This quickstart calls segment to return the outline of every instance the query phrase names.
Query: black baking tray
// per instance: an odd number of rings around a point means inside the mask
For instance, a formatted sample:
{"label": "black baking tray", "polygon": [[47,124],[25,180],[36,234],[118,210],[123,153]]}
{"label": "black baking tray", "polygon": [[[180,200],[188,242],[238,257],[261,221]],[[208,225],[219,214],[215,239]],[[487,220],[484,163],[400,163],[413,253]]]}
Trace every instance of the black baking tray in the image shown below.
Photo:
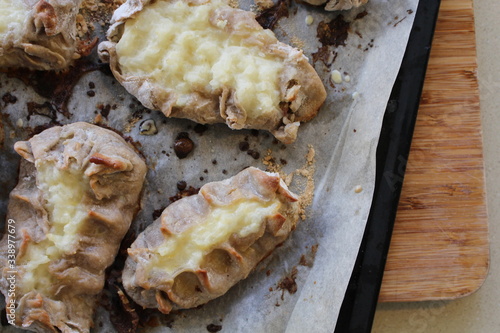
{"label": "black baking tray", "polygon": [[340,311],[334,333],[362,333],[371,331],[390,242],[402,186],[421,95],[440,4],[439,0],[420,0],[404,57],[387,105],[377,150],[376,160],[377,164],[375,190],[367,225],[353,271]]}

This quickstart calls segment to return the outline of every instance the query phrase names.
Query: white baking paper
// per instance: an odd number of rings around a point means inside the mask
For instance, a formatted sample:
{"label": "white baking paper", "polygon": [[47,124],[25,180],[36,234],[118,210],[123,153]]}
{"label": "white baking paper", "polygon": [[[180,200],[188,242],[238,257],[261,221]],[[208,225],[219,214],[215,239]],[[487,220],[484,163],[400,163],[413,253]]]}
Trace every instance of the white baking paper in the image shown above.
{"label": "white baking paper", "polygon": [[[281,165],[283,174],[289,174],[307,165],[306,156],[311,147],[315,150],[315,161],[307,170],[314,170],[314,199],[308,208],[305,220],[300,223],[290,239],[259,265],[249,277],[235,286],[225,295],[199,308],[163,317],[161,322],[171,322],[170,327],[162,326],[141,328],[140,332],[207,332],[207,324],[222,325],[222,332],[333,332],[339,311],[358,251],[369,212],[374,189],[376,149],[385,108],[403,56],[418,2],[414,0],[391,1],[371,0],[365,7],[343,12],[326,12],[319,8],[293,4],[288,18],[281,18],[274,29],[281,41],[302,46],[310,60],[321,45],[316,36],[316,27],[320,21],[328,22],[341,14],[351,24],[345,46],[331,47],[337,56],[328,68],[319,59],[314,65],[327,87],[328,97],[317,118],[301,126],[297,142],[286,147],[264,132],[234,131],[222,125],[213,125],[201,134],[196,133],[193,123],[187,120],[167,119],[160,112],[146,110],[111,77],[98,71],[87,74],[78,83],[69,102],[70,119],[58,113],[58,121],[63,124],[78,121],[94,121],[102,106],[110,105],[109,115],[102,122],[130,137],[139,144],[149,166],[142,208],[133,225],[138,232],[153,221],[152,214],[169,204],[169,198],[177,193],[176,183],[181,180],[194,187],[226,178],[251,165],[265,169],[262,159],[271,151],[274,160]],[[0,97],[8,93],[18,98],[16,103],[1,103],[0,134],[3,138],[0,161],[1,193],[0,217],[4,218],[8,193],[15,185],[19,157],[12,150],[13,143],[28,136],[27,129],[50,122],[46,116],[32,115],[28,119],[27,102],[43,103],[47,101],[19,81],[0,74]],[[187,158],[179,159],[172,150],[174,141],[179,132],[186,132],[195,144],[195,149]],[[106,311],[99,307],[93,332],[113,332]],[[297,292],[293,294],[278,288],[279,282],[292,272],[296,268]],[[140,124],[147,119],[154,120],[159,133],[148,136],[139,134]],[[290,187],[298,193],[303,192],[306,179],[296,174]],[[239,142],[248,142],[250,149],[260,153],[257,160],[239,149]],[[311,259],[312,249],[318,247],[312,267],[300,264],[301,256]],[[331,76],[332,70],[338,70],[343,79],[341,83],[333,83]],[[22,330],[0,326],[0,332],[18,332]],[[241,8],[250,8],[253,3],[240,1]],[[314,17],[311,25],[306,24],[307,15]],[[94,98],[87,95],[89,90],[96,91]],[[357,15],[365,11],[367,16]]]}

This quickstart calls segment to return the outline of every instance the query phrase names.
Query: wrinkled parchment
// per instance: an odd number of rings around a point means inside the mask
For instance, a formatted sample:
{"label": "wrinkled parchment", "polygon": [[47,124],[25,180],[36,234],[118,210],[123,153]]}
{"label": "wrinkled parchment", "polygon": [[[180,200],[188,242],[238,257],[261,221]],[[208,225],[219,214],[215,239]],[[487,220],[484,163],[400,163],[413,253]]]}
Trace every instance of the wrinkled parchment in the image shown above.
{"label": "wrinkled parchment", "polygon": [[[59,122],[91,121],[109,105],[109,114],[102,122],[133,138],[146,158],[149,168],[141,211],[132,226],[139,232],[154,220],[152,214],[170,204],[169,198],[177,193],[176,183],[183,179],[189,186],[198,187],[207,182],[224,179],[251,165],[265,169],[262,159],[269,148],[275,161],[283,166],[282,171],[287,174],[304,166],[310,144],[315,149],[315,197],[305,217],[288,240],[268,258],[244,281],[238,284],[222,297],[199,308],[164,317],[165,321],[172,321],[171,328],[161,327],[141,329],[145,332],[206,332],[209,324],[221,325],[224,332],[332,332],[359,248],[369,211],[374,187],[376,149],[385,107],[401,62],[417,6],[417,0],[394,2],[372,0],[364,7],[341,13],[346,21],[352,21],[346,45],[331,48],[337,55],[329,69],[319,59],[314,65],[327,87],[328,97],[317,118],[301,126],[297,142],[285,147],[265,132],[233,131],[222,125],[213,125],[200,135],[195,130],[195,124],[187,120],[167,119],[159,112],[144,110],[112,77],[96,71],[85,75],[78,84],[69,103],[70,119],[57,114]],[[16,183],[18,159],[12,148],[14,141],[28,137],[26,128],[51,122],[46,116],[32,115],[28,121],[27,101],[42,103],[46,101],[17,80],[0,73],[0,96],[10,93],[18,98],[16,104],[1,102],[0,140],[4,141],[1,147],[0,176],[2,188],[0,212],[3,220],[8,192]],[[321,46],[316,36],[316,27],[320,21],[328,22],[340,13],[294,4],[289,17],[280,19],[274,29],[282,42],[300,44],[309,58]],[[180,160],[173,151],[173,143],[180,132],[186,132],[195,144],[194,152]],[[278,288],[279,282],[293,271],[296,266],[297,293],[292,294]],[[95,332],[109,332],[109,319],[106,311],[101,308],[96,316]],[[153,119],[159,133],[147,136],[139,134],[141,121]],[[332,83],[330,73],[337,69],[342,76],[349,75],[350,82]],[[301,193],[305,178],[295,174],[291,189]],[[317,244],[317,251],[312,267],[299,264],[301,256],[311,260],[311,250]],[[250,149],[261,154],[257,160],[239,148],[239,143],[247,141]],[[315,19],[310,27],[305,23],[308,14]],[[2,327],[2,332],[18,332],[10,327]],[[240,1],[242,8],[249,8],[251,3]],[[87,95],[89,90],[96,91],[94,98]],[[132,115],[143,117],[135,122]],[[366,10],[367,16],[357,15]]]}

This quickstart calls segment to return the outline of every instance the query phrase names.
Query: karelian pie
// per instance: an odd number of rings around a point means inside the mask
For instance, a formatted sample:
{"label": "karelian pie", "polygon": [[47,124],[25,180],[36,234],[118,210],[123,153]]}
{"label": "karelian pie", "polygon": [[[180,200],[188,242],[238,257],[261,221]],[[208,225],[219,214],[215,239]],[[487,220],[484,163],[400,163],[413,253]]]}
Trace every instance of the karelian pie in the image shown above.
{"label": "karelian pie", "polygon": [[80,55],[76,38],[76,18],[82,0],[0,0],[0,69],[13,68],[26,68],[36,70],[64,70]]}
{"label": "karelian pie", "polygon": [[48,129],[26,141],[17,142],[14,148],[22,157],[18,184],[11,193],[6,219],[15,223],[15,230],[8,229],[0,244],[0,263],[1,271],[0,288],[6,298],[6,305],[14,308],[15,318],[7,317],[8,321],[19,327],[38,332],[89,332],[97,296],[104,286],[104,271],[114,260],[122,240],[139,208],[139,200],[146,172],[146,166],[143,160],[123,138],[112,131],[86,123],[76,123]]}
{"label": "karelian pie", "polygon": [[251,166],[229,179],[204,185],[197,194],[178,200],[166,208],[158,219],[140,234],[129,250],[122,278],[126,292],[137,303],[146,308],[157,308],[164,313],[168,313],[172,310],[196,307],[224,294],[237,282],[247,277],[255,266],[285,240],[297,224],[299,207],[297,196],[288,190],[286,186],[277,173],[267,173]]}
{"label": "karelian pie", "polygon": [[284,144],[295,141],[300,123],[314,118],[326,97],[326,91],[321,80],[302,51],[278,41],[272,31],[263,29],[255,19],[255,13],[230,7],[225,0],[129,0],[114,12],[107,35],[108,40],[99,44],[99,55],[102,60],[110,63],[111,70],[118,81],[147,108],[160,110],[168,117],[186,118],[202,124],[225,123],[232,129],[250,128],[269,131]]}

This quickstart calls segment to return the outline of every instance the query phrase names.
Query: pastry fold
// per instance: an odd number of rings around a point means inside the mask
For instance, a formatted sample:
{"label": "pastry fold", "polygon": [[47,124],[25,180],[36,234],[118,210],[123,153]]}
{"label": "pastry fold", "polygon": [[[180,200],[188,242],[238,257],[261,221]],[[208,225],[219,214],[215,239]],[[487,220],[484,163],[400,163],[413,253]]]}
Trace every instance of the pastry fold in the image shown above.
{"label": "pastry fold", "polygon": [[0,244],[0,263],[1,271],[0,288],[6,299],[6,304],[16,308],[11,323],[22,328],[38,332],[89,332],[97,296],[103,288],[105,270],[114,260],[120,244],[140,206],[139,201],[146,172],[146,166],[143,160],[122,137],[110,130],[86,123],[75,123],[48,129],[26,141],[17,142],[14,148],[22,157],[18,184],[10,194],[7,216],[8,222],[14,226],[7,230]]}
{"label": "pastry fold", "polygon": [[0,68],[26,68],[36,70],[64,70],[76,59],[80,57],[80,50],[76,37],[76,18],[82,0],[3,0],[4,2],[0,16]]}
{"label": "pastry fold", "polygon": [[156,221],[140,234],[129,250],[122,278],[126,292],[138,304],[147,308],[157,308],[164,313],[168,313],[172,310],[196,307],[224,294],[239,281],[247,277],[257,264],[285,240],[297,224],[299,207],[297,196],[288,190],[278,174],[265,172],[251,167],[224,181],[208,183],[201,188],[198,194],[181,199],[168,206]]}

